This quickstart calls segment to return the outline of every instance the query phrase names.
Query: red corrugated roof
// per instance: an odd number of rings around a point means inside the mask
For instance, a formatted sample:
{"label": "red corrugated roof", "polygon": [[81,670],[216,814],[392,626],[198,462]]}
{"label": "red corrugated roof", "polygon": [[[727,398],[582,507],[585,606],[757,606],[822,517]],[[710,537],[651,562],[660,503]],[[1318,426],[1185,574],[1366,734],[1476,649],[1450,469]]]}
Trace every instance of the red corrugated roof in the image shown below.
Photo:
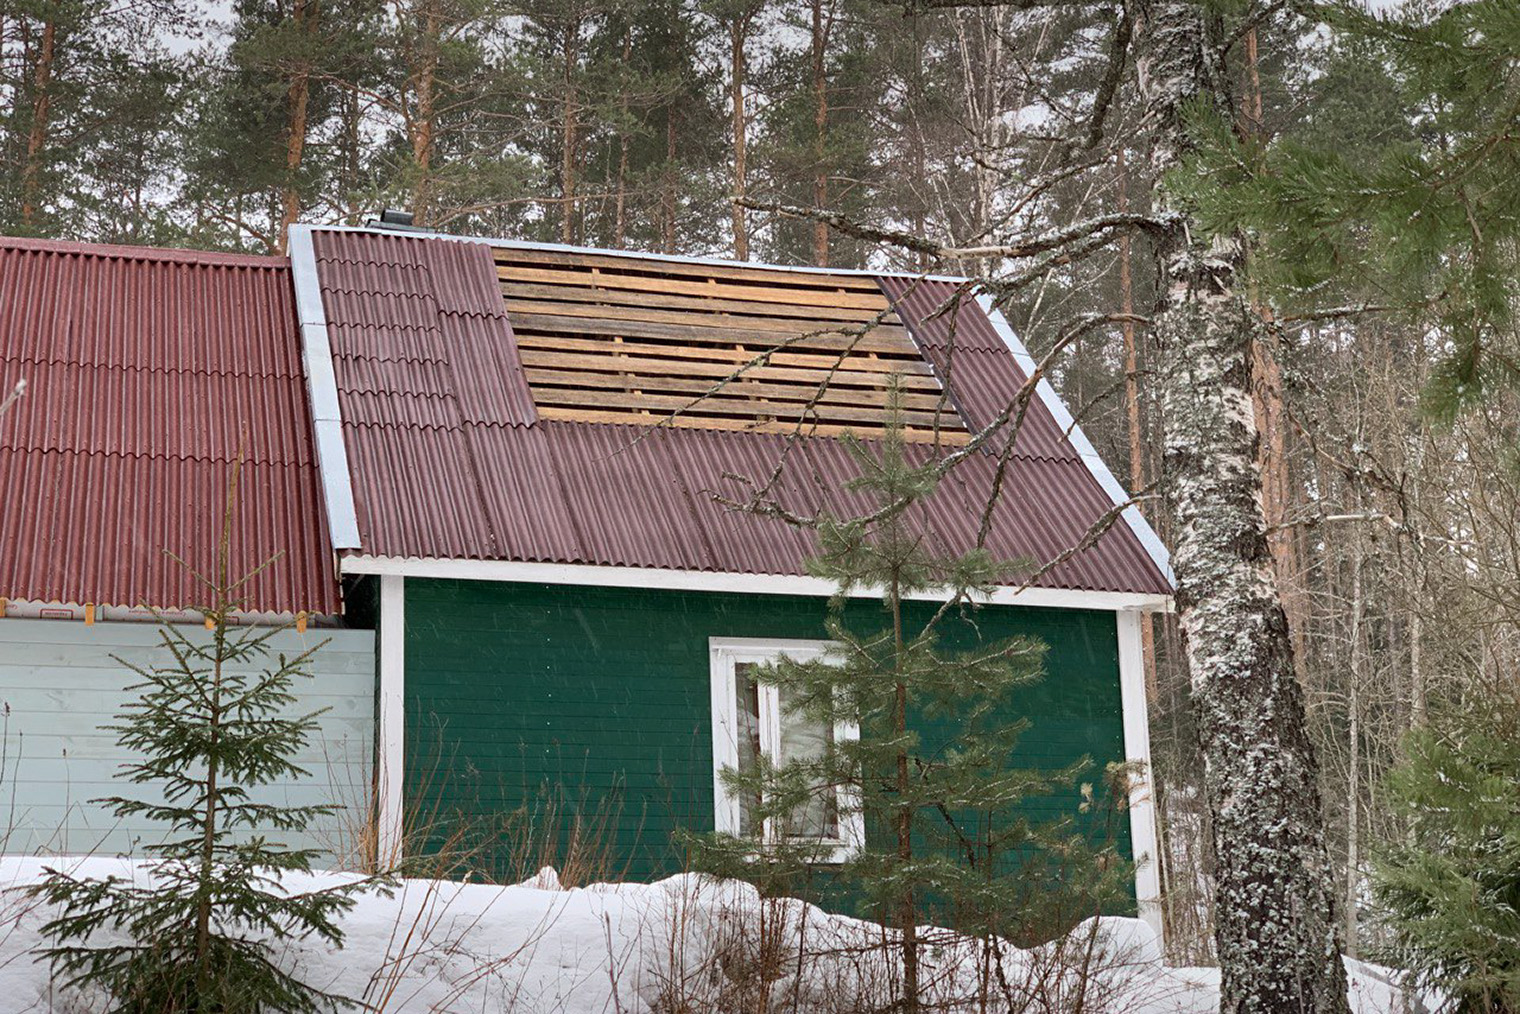
{"label": "red corrugated roof", "polygon": [[[718,507],[712,493],[743,497],[733,474],[764,480],[782,465],[774,491],[799,514],[824,506],[846,507],[843,485],[858,472],[840,440],[701,428],[649,430],[638,426],[538,419],[521,368],[489,245],[438,238],[318,230],[313,240],[348,443],[363,554],[394,557],[492,559],[765,574],[802,574],[812,543],[803,531]],[[1112,504],[1044,406],[1035,400],[1010,458],[1002,496],[994,511],[989,546],[995,553],[1045,563],[1076,544]],[[953,336],[949,314],[933,315],[956,290],[953,282],[880,281],[943,380],[947,367],[956,404],[972,430],[995,416],[1025,377],[981,309],[968,297],[956,308]],[[1120,522],[1097,543],[1039,579],[1044,587],[1166,594],[1169,585],[1131,530]],[[920,509],[921,523],[954,551],[973,545],[998,464],[993,454],[980,452],[970,456]],[[919,444],[909,452],[927,456],[933,448]],[[646,270],[657,271],[662,260],[651,256]]]}
{"label": "red corrugated roof", "polygon": [[251,611],[333,613],[341,608],[317,477],[288,262],[280,258],[0,238],[0,391],[25,378],[28,392],[0,421],[0,596],[14,599],[132,607],[183,608],[204,602],[202,589],[168,551],[201,569],[212,565],[230,468],[241,446],[246,460],[233,546],[234,569],[245,572],[279,552],[282,558],[250,582],[244,607]]}

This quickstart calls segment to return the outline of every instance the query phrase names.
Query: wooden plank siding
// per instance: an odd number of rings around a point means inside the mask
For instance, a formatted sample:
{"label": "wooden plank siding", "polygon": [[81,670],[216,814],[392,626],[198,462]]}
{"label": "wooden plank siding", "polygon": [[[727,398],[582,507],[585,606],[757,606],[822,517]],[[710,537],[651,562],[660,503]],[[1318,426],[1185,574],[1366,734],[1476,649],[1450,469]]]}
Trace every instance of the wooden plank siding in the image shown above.
{"label": "wooden plank siding", "polygon": [[[5,853],[47,852],[110,855],[140,852],[141,846],[164,840],[164,827],[135,816],[121,821],[93,800],[108,796],[153,799],[155,788],[119,780],[121,765],[135,758],[104,729],[134,696],[125,689],[142,679],[115,657],[142,667],[164,664],[169,657],[155,625],[140,623],[83,623],[12,618],[0,620],[0,701],[4,707],[3,758],[6,787]],[[372,631],[310,629],[305,634],[283,631],[270,640],[271,651],[293,654],[327,641],[313,656],[313,678],[295,685],[295,714],[326,710],[316,720],[320,730],[295,758],[311,777],[265,786],[254,798],[294,805],[336,805],[341,811],[318,820],[307,835],[279,834],[285,845],[322,849],[330,862],[346,865],[367,814],[374,731],[374,635]],[[208,636],[201,627],[187,628],[192,637]]]}
{"label": "wooden plank siding", "polygon": [[710,265],[635,259],[603,254],[497,248],[493,252],[503,295],[536,407],[543,418],[818,435],[880,436],[889,425],[891,391],[898,390],[897,417],[907,439],[959,444],[969,439],[966,429],[911,335],[873,279],[854,275],[792,272],[741,265]]}
{"label": "wooden plank siding", "polygon": [[[709,832],[714,822],[710,637],[826,639],[827,603],[818,598],[408,578],[405,584],[405,659],[406,791],[408,811],[431,815],[426,851],[467,843],[470,869],[509,879],[533,873],[533,863],[554,861],[544,853],[512,854],[512,837],[499,834],[508,814],[533,815],[542,835],[566,847],[574,833],[595,833],[589,852],[606,849],[608,878],[651,879],[683,870],[685,854],[673,839],[678,828]],[[1055,771],[1087,757],[1092,764],[1081,780],[1098,783],[1106,763],[1123,760],[1124,746],[1116,625],[1112,612],[985,605],[969,617],[945,622],[945,649],[966,650],[1004,637],[1029,636],[1046,643],[1045,678],[1016,691],[1010,715],[1028,718],[1031,726],[1014,747],[1014,763]],[[1101,807],[1084,814],[1075,783],[1050,796],[1028,798],[1019,809],[1033,819],[1073,818],[1076,829],[1099,837],[1107,833]],[[954,739],[954,718],[914,714],[911,725],[928,745]],[[873,630],[882,622],[880,602],[862,598],[849,604],[848,621],[856,630]],[[909,603],[909,622],[923,623],[935,605]],[[1128,855],[1127,821],[1114,827],[1120,853]],[[543,826],[551,815],[564,826]]]}

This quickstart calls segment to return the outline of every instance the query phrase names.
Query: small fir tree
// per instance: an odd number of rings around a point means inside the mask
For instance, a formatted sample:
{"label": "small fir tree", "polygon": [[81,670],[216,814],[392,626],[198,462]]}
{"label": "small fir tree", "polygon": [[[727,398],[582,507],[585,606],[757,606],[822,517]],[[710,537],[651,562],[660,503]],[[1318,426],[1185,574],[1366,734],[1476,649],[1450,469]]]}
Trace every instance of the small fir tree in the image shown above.
{"label": "small fir tree", "polygon": [[1419,983],[1445,992],[1463,1014],[1520,1014],[1520,692],[1498,690],[1478,708],[1463,711],[1408,736],[1405,759],[1388,779],[1394,810],[1408,822],[1409,836],[1386,845],[1374,861],[1373,884],[1383,922],[1394,938],[1384,957],[1394,966],[1411,970]]}
{"label": "small fir tree", "polygon": [[300,832],[333,807],[280,805],[255,799],[258,787],[310,774],[291,759],[309,740],[321,711],[289,718],[296,681],[308,678],[315,646],[294,656],[274,653],[269,643],[279,630],[233,626],[243,588],[273,560],[241,579],[229,576],[229,547],[239,465],[234,468],[213,579],[203,578],[211,603],[202,608],[210,631],[203,636],[166,623],[159,629],[167,662],[147,668],[120,660],[142,679],[127,689],[138,696],[111,727],[122,745],[143,755],[124,769],[127,781],[163,787],[157,799],[100,799],[120,817],[141,817],[170,826],[169,840],[147,847],[146,878],[89,879],[51,868],[35,893],[61,910],[43,929],[51,944],[42,952],[63,984],[102,990],[117,1014],[305,1014],[347,1006],[342,999],[306,984],[278,965],[275,943],[315,935],[335,947],[343,941],[337,918],[353,904],[358,884],[317,891],[288,890],[281,878],[310,871],[316,850],[289,848],[266,837],[266,832]]}
{"label": "small fir tree", "polygon": [[[1014,745],[1029,723],[1016,712],[1015,694],[1041,679],[1045,645],[1029,637],[983,640],[977,627],[975,601],[1008,580],[1015,567],[979,548],[957,556],[936,555],[914,508],[935,491],[939,476],[933,456],[916,465],[894,427],[877,454],[854,440],[848,445],[863,474],[849,485],[872,503],[868,514],[846,519],[823,514],[817,520],[818,553],[809,570],[837,584],[826,624],[832,652],[816,658],[785,658],[746,671],[755,686],[775,687],[780,706],[799,731],[772,757],[753,742],[741,770],[726,769],[723,778],[744,809],[740,835],[715,834],[695,840],[698,864],[751,882],[768,894],[803,894],[813,887],[852,897],[896,930],[905,1011],[919,1011],[922,1002],[920,921],[926,919],[993,942],[1054,932],[1122,895],[1126,866],[1100,838],[1077,827],[1077,814],[1097,803],[1092,787],[1073,788],[1088,760],[1057,770],[1031,770],[1015,764]],[[1073,794],[1069,816],[1040,824],[1021,805],[1064,791]],[[880,588],[880,611],[851,605],[853,592]],[[830,843],[854,823],[864,837],[839,851]],[[938,604],[909,601],[928,590],[948,596]],[[830,734],[840,724],[858,726],[858,736]]]}

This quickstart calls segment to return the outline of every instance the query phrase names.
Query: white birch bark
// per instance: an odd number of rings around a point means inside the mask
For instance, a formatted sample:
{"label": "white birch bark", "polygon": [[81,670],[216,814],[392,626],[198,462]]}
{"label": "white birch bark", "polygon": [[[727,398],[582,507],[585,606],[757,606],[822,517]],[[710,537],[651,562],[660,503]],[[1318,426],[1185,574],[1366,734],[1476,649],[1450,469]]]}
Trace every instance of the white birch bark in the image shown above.
{"label": "white birch bark", "polygon": [[[1184,213],[1157,241],[1159,290],[1154,332],[1163,358],[1157,381],[1165,426],[1164,471],[1178,526],[1173,560],[1179,586],[1176,600],[1195,697],[1216,856],[1216,943],[1222,971],[1221,1009],[1225,1014],[1348,1011],[1345,970],[1341,960],[1335,881],[1328,861],[1316,759],[1307,734],[1302,694],[1267,544],[1252,397],[1252,339],[1264,324],[1246,300],[1237,277],[1246,254],[1244,242],[1230,237],[1204,240],[1200,229],[1190,229],[1185,208],[1171,206],[1164,192],[1157,196],[1158,210]],[[1153,137],[1152,179],[1163,179],[1188,151],[1184,114],[1200,102],[1233,116],[1218,3],[1142,0],[1137,4],[1137,72]]]}

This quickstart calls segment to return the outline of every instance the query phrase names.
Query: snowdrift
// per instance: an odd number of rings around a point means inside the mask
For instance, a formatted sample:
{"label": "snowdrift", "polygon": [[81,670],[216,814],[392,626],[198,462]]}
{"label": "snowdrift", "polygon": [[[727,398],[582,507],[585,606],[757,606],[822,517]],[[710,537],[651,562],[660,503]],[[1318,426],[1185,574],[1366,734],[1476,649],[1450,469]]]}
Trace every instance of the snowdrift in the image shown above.
{"label": "snowdrift", "polygon": [[[604,884],[566,891],[548,868],[528,883],[506,887],[414,880],[384,890],[367,889],[344,921],[346,940],[341,951],[311,939],[279,942],[280,959],[311,984],[353,998],[362,1010],[400,1014],[512,1011],[527,1014],[677,1014],[769,1010],[843,1014],[888,1005],[896,975],[889,931],[871,923],[835,916],[796,901],[763,901],[749,886],[686,874],[651,884]],[[922,977],[932,1000],[949,1010],[983,1010],[975,996],[988,995],[987,1011],[1087,1011],[1096,1014],[1200,1014],[1217,1010],[1217,971],[1164,966],[1151,931],[1136,919],[1103,919],[1086,922],[1065,940],[1031,950],[989,946],[931,929]],[[12,1013],[98,1011],[99,997],[60,994],[34,953],[50,911],[22,893],[49,865],[82,877],[144,879],[143,866],[124,859],[0,859],[0,1008]],[[1352,1008],[1360,1014],[1392,1014],[1409,1010],[1388,972],[1350,961]],[[360,879],[340,873],[285,878],[285,889],[302,893]]]}

